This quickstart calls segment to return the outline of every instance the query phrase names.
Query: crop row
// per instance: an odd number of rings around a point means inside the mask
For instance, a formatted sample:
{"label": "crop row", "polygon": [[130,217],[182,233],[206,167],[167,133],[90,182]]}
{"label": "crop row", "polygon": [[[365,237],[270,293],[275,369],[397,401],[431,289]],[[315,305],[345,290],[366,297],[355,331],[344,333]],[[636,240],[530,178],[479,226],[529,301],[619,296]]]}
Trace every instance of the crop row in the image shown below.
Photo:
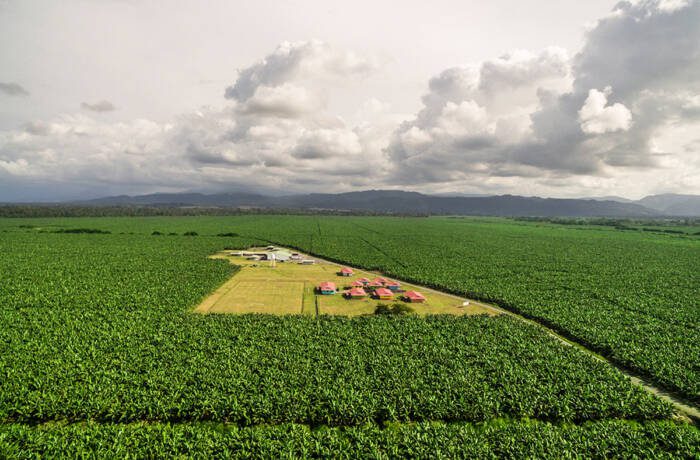
{"label": "crop row", "polygon": [[122,425],[89,423],[85,424],[32,427],[21,425],[0,425],[0,457],[21,459],[50,458],[337,458],[547,458],[557,459],[590,458],[653,458],[660,459],[697,458],[700,454],[700,432],[694,428],[669,422],[632,423],[623,421],[592,422],[581,425],[559,425],[530,421],[497,421],[484,424],[438,423],[396,424],[384,428],[374,425],[338,428],[311,429],[306,426],[289,424],[273,426],[240,427],[217,424],[144,424]]}

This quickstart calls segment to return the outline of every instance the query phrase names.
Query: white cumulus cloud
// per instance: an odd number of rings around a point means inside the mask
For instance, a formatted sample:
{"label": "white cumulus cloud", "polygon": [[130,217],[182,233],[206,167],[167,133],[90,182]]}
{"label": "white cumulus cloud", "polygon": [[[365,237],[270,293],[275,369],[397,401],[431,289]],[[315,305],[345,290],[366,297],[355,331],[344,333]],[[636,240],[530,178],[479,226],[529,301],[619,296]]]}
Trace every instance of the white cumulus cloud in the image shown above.
{"label": "white cumulus cloud", "polygon": [[618,131],[625,131],[629,129],[632,121],[632,115],[629,109],[620,103],[616,103],[609,105],[607,98],[612,92],[611,87],[606,87],[602,92],[595,89],[591,89],[585,102],[579,111],[579,118],[582,131],[587,134],[600,134]]}

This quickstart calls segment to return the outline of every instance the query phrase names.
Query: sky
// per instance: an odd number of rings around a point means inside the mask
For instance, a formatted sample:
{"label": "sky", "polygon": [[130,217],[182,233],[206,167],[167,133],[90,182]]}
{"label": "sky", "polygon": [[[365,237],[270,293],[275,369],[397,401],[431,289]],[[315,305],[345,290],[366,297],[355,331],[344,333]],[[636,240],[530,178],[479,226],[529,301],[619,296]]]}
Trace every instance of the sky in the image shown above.
{"label": "sky", "polygon": [[290,1],[0,0],[0,201],[58,201],[121,194],[190,191],[252,191],[278,194],[383,189],[413,190],[428,193],[509,194],[567,197],[617,196],[636,198],[658,193],[700,193],[700,0],[581,1],[577,0],[407,1]]}

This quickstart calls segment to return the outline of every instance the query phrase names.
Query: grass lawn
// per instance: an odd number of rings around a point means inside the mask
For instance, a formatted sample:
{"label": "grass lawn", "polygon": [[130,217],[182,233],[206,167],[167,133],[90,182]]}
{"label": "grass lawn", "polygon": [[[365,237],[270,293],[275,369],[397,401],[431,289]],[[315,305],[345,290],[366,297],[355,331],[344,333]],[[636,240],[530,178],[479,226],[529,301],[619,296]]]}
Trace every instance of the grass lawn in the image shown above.
{"label": "grass lawn", "polygon": [[[268,261],[250,261],[242,257],[229,255],[230,251],[223,251],[211,257],[227,259],[234,264],[241,266],[241,270],[197,307],[194,311],[202,313],[262,313],[282,315],[289,314],[306,314],[315,315],[318,307],[318,314],[353,316],[373,314],[378,303],[388,304],[399,301],[400,293],[395,294],[395,300],[380,300],[371,298],[350,300],[343,296],[342,292],[352,281],[362,277],[373,278],[378,275],[356,269],[353,277],[342,277],[338,275],[340,266],[333,263],[319,260],[313,265],[303,265],[293,262],[277,262],[276,267],[271,267]],[[432,314],[497,314],[498,312],[481,303],[470,301],[468,306],[462,306],[466,300],[410,284],[402,283],[402,290],[415,290],[424,294],[427,300],[421,304],[410,304],[416,313],[423,315]],[[333,281],[340,291],[334,295],[317,295],[314,288],[323,281]]]}
{"label": "grass lawn", "polygon": [[214,313],[261,313],[294,314],[302,313],[302,299],[304,288],[304,282],[290,281],[271,281],[263,283],[253,280],[239,280],[210,307],[209,312]]}

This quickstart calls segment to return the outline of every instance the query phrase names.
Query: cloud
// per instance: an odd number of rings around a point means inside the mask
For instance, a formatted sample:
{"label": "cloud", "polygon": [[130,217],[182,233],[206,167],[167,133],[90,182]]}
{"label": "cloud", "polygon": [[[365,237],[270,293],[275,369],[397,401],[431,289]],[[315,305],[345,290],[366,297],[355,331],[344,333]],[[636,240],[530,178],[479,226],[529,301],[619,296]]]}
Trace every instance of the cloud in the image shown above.
{"label": "cloud", "polygon": [[279,45],[275,51],[256,64],[241,70],[235,83],[227,88],[225,92],[226,98],[243,102],[252,97],[260,86],[274,87],[282,85],[293,80],[308,80],[333,79],[360,76],[365,76],[375,69],[377,65],[376,59],[359,55],[353,52],[334,48],[326,43],[318,41],[308,41],[304,42],[285,42]]}
{"label": "cloud", "polygon": [[332,111],[334,98],[347,84],[361,84],[377,70],[378,59],[315,41],[284,43],[258,62],[240,70],[225,92],[225,107],[195,110],[164,124],[142,119],[108,124],[84,113],[28,122],[20,129],[0,132],[0,175],[37,183],[49,179],[99,191],[103,187],[128,192],[236,187],[294,192],[318,190],[338,191],[370,187],[408,188],[431,192],[506,193],[561,195],[630,194],[661,190],[698,190],[700,124],[700,0],[624,0],[586,32],[584,46],[573,56],[555,46],[536,51],[516,50],[479,63],[446,69],[431,78],[419,109],[412,116],[397,114],[377,97],[357,101],[356,113],[347,119]]}
{"label": "cloud", "polygon": [[101,100],[101,101],[94,103],[81,102],[81,108],[91,111],[100,113],[104,112],[108,112],[116,110],[116,107],[110,102],[106,100]]}
{"label": "cloud", "polygon": [[50,124],[40,121],[36,121],[34,122],[29,122],[24,125],[24,130],[28,133],[34,135],[41,136],[49,134],[51,130]]}
{"label": "cloud", "polygon": [[249,98],[245,102],[240,108],[242,112],[248,115],[255,115],[277,117],[292,118],[301,116],[305,114],[314,112],[322,109],[324,104],[319,96],[310,92],[303,87],[288,83],[274,87],[262,86],[257,87],[255,93]]}
{"label": "cloud", "polygon": [[326,43],[312,41],[281,44],[276,50],[261,61],[239,71],[236,81],[226,89],[226,98],[232,103],[224,112],[208,113],[195,122],[191,120],[175,128],[177,139],[172,145],[176,151],[178,145],[187,144],[189,148],[182,154],[183,160],[204,175],[213,177],[218,181],[232,181],[249,184],[262,184],[283,189],[323,184],[330,189],[349,187],[351,183],[368,181],[379,176],[386,165],[383,152],[389,134],[398,122],[388,123],[382,120],[383,103],[375,99],[365,109],[372,112],[374,130],[364,125],[352,126],[340,117],[328,112],[328,102],[337,87],[349,80],[363,80],[377,67],[376,59],[333,47]]}
{"label": "cloud", "polygon": [[[503,173],[514,151],[520,144],[533,141],[530,115],[539,108],[541,91],[555,96],[569,89],[571,85],[569,57],[562,49],[548,48],[536,53],[516,51],[476,65],[447,69],[430,80],[428,93],[423,98],[423,107],[414,119],[403,123],[394,134],[387,152],[397,172],[389,180],[398,184],[410,177],[415,184],[456,181],[476,174]],[[515,165],[506,168],[515,171]]]}
{"label": "cloud", "polygon": [[621,131],[625,131],[629,129],[632,119],[632,115],[628,108],[619,103],[608,105],[607,97],[611,94],[612,89],[608,86],[603,92],[593,89],[590,90],[587,98],[584,104],[578,113],[582,131],[587,134],[601,134],[609,132]]}
{"label": "cloud", "polygon": [[11,96],[29,96],[30,94],[26,89],[17,83],[9,82],[0,82],[0,93],[2,93]]}
{"label": "cloud", "polygon": [[447,69],[430,80],[429,91],[423,98],[423,107],[412,120],[404,122],[394,134],[387,152],[397,172],[390,180],[397,185],[410,176],[416,186],[483,182],[490,177],[509,177],[536,180],[543,185],[575,177],[616,177],[669,167],[656,150],[652,141],[670,125],[689,123],[700,117],[696,102],[700,89],[700,1],[642,0],[620,2],[609,15],[599,20],[587,33],[584,47],[570,60],[562,50],[551,48],[537,53],[518,51],[476,65]]}
{"label": "cloud", "polygon": [[[363,108],[372,119],[351,125],[326,109],[334,88],[349,80],[363,80],[374,67],[371,59],[318,42],[291,43],[285,43],[262,61],[240,71],[237,79],[229,88],[227,105],[222,108],[204,108],[178,117],[170,123],[157,123],[147,120],[113,123],[98,120],[86,115],[65,115],[50,121],[39,120],[26,124],[21,131],[0,132],[0,170],[31,181],[49,177],[74,184],[97,187],[103,184],[121,184],[129,193],[153,188],[230,188],[232,184],[253,189],[302,190],[312,185],[333,190],[368,184],[380,177],[387,165],[382,151],[390,134],[399,122],[386,115],[387,105],[378,100],[370,100]],[[88,110],[107,109],[106,104],[83,104]]]}
{"label": "cloud", "polygon": [[162,144],[170,127],[146,120],[136,120],[126,123],[102,123],[82,115],[65,115],[47,123],[34,123],[27,125],[26,130],[0,132],[0,170],[28,181],[35,181],[44,179],[76,185],[87,184],[94,186],[145,184],[152,182],[156,186],[170,186],[180,181],[182,171],[172,174],[176,167]]}
{"label": "cloud", "polygon": [[292,156],[301,159],[319,159],[344,158],[351,159],[362,153],[362,147],[356,133],[345,130],[320,129],[306,132],[300,137],[296,145],[292,151]]}

